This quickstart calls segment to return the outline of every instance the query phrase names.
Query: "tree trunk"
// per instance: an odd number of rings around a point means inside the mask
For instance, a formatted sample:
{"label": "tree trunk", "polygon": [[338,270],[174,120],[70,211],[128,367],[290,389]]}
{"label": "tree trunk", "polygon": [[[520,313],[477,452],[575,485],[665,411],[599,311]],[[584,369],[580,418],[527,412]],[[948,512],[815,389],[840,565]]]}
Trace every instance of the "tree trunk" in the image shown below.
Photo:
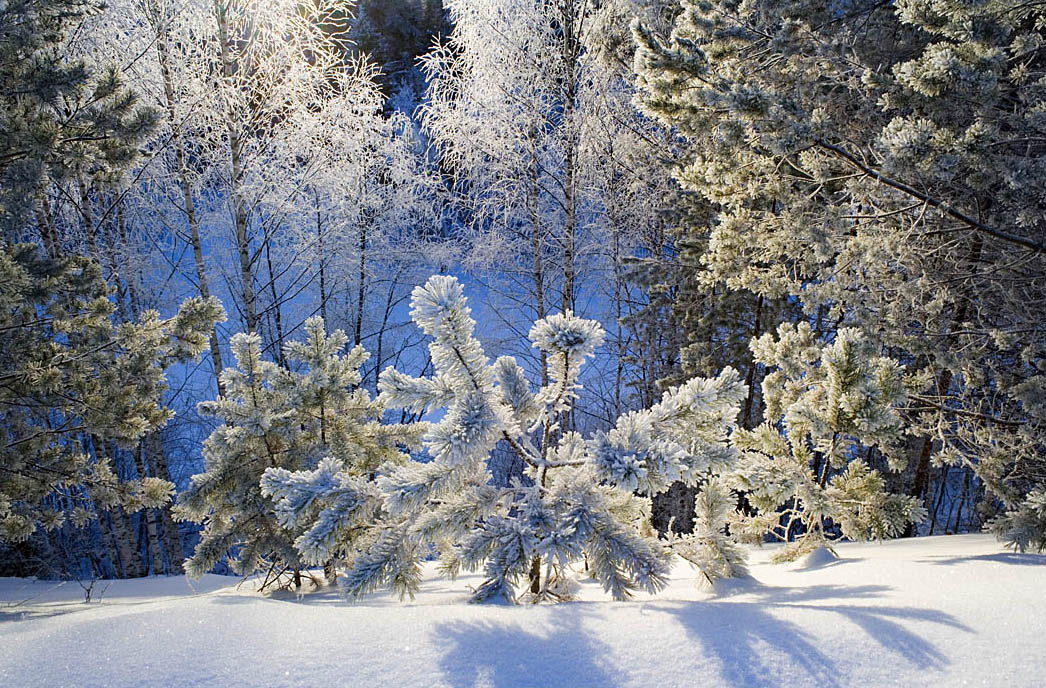
{"label": "tree trunk", "polygon": [[264,246],[266,258],[266,263],[269,275],[269,281],[270,291],[272,298],[272,311],[275,324],[275,329],[276,333],[275,338],[276,345],[274,354],[276,359],[284,368],[289,368],[284,352],[283,342],[284,338],[281,309],[276,286],[276,279],[271,258],[271,243],[267,237]]}
{"label": "tree trunk", "polygon": [[530,589],[529,587],[531,593],[537,595],[541,590],[540,580],[541,566],[541,561],[540,556],[534,556],[531,563],[531,568],[529,573]]}
{"label": "tree trunk", "polygon": [[[752,416],[755,394],[755,374],[757,365],[753,358],[746,375],[746,386],[748,390],[743,411],[741,418],[742,427],[746,429],[750,429],[754,427]],[[763,295],[758,295],[756,303],[751,341],[753,341],[761,336],[761,327],[760,322],[763,303]]]}
{"label": "tree trunk", "polygon": [[[614,283],[613,296],[615,311],[615,321],[617,337],[617,354],[614,391],[614,417],[620,417],[622,410],[622,393],[625,351],[624,331],[622,323],[623,316],[622,299],[622,282],[620,236],[617,225],[612,221],[612,255],[614,271]],[[653,355],[652,351],[647,354]]]}
{"label": "tree trunk", "polygon": [[574,152],[568,148],[567,156],[566,189],[565,203],[566,207],[566,213],[564,229],[564,281],[562,303],[562,312],[573,311],[575,304],[574,298],[575,266],[575,249],[576,215],[574,184]]}
{"label": "tree trunk", "polygon": [[575,74],[580,54],[580,38],[577,34],[575,23],[575,7],[573,2],[564,2],[561,9],[562,57],[564,71],[563,114],[565,167],[564,174],[564,277],[562,307],[563,311],[573,310],[575,306],[575,292],[576,210],[577,205],[576,186],[578,136],[574,121],[577,97],[577,82]]}
{"label": "tree trunk", "polygon": [[935,501],[934,507],[930,515],[930,526],[929,535],[934,535],[939,511],[947,489],[947,480],[949,469],[949,465],[943,465],[938,495]]}
{"label": "tree trunk", "polygon": [[[180,122],[177,121],[174,102],[175,97],[165,30],[155,23],[157,54],[164,86],[167,117],[171,130],[186,218],[188,223],[200,296],[205,299],[210,298],[210,293],[203,253],[199,225],[195,209],[193,189],[190,180]],[[219,396],[224,396],[225,390],[221,377],[223,366],[216,324],[209,333],[211,358]],[[163,19],[157,18],[157,23]]]}
{"label": "tree trunk", "polygon": [[[147,573],[150,568],[153,574],[158,575],[165,573],[164,557],[160,542],[159,529],[154,508],[142,510],[142,515],[146,524],[146,537],[151,566],[146,568]],[[148,438],[143,438],[134,452],[134,459],[140,480],[149,476],[144,455]]]}
{"label": "tree trunk", "polygon": [[[122,507],[118,506],[107,510],[107,515],[110,519],[115,542],[121,564],[122,571],[124,578],[132,578],[143,577],[145,573],[139,550],[137,539],[131,525],[131,518]],[[82,445],[85,452],[93,456],[96,461],[101,459],[104,448],[103,440],[95,434],[82,436]]]}
{"label": "tree trunk", "polygon": [[125,578],[137,578],[145,576],[145,571],[138,547],[137,539],[133,530],[130,517],[121,506],[110,510],[116,536],[116,540],[124,570]]}
{"label": "tree trunk", "polygon": [[[257,333],[259,323],[254,286],[253,265],[250,249],[250,240],[247,223],[247,210],[242,190],[243,173],[241,156],[243,143],[241,133],[237,127],[238,117],[226,107],[226,128],[229,141],[229,148],[231,172],[230,177],[230,193],[233,206],[233,214],[239,265],[244,314],[247,330],[252,333]],[[214,7],[217,25],[223,78],[228,82],[237,68],[229,54],[229,44],[231,40],[225,9],[220,0],[216,0]]]}
{"label": "tree trunk", "polygon": [[[921,500],[925,500],[929,480],[930,468],[930,459],[934,442],[932,438],[927,437],[923,439],[912,487],[911,496],[917,497]],[[938,398],[943,399],[951,383],[952,377],[951,371],[946,369],[938,377],[936,388]]]}
{"label": "tree trunk", "polygon": [[970,483],[970,471],[966,469],[963,482],[962,492],[959,499],[953,531],[955,534],[959,533],[961,521],[961,516],[964,502],[965,502],[969,493]]}
{"label": "tree trunk", "polygon": [[316,208],[317,253],[319,260],[318,260],[320,299],[320,313],[325,323],[329,325],[329,321],[327,311],[327,293],[325,260],[322,223],[318,192],[315,194]]}
{"label": "tree trunk", "polygon": [[[532,273],[535,292],[536,316],[537,321],[546,316],[544,296],[544,280],[542,250],[542,228],[538,206],[539,198],[539,166],[536,150],[537,146],[536,131],[533,127],[531,133],[534,149],[534,157],[530,188],[529,200],[531,216],[531,228],[533,269]],[[549,382],[547,356],[546,351],[540,350],[541,386],[547,386]]]}
{"label": "tree trunk", "polygon": [[51,259],[57,259],[61,253],[60,243],[58,237],[50,205],[47,199],[46,193],[42,191],[39,198],[39,204],[37,210],[37,219],[38,229],[46,251]]}
{"label": "tree trunk", "polygon": [[362,326],[365,301],[366,267],[367,235],[367,226],[368,220],[364,219],[360,226],[359,245],[359,263],[357,301],[357,308],[354,333],[354,345],[360,345],[362,338]]}
{"label": "tree trunk", "polygon": [[124,571],[124,565],[117,545],[117,541],[112,522],[113,520],[110,512],[98,513],[98,522],[102,541],[117,578],[123,578],[127,577]]}
{"label": "tree trunk", "polygon": [[[168,572],[177,574],[184,573],[184,553],[180,534],[177,525],[174,521],[169,507],[156,510],[162,527],[162,542],[168,563]],[[160,432],[154,432],[149,435],[148,439],[150,450],[148,454],[153,475],[169,481],[171,476],[165,448]]]}
{"label": "tree trunk", "polygon": [[381,325],[378,332],[376,345],[375,358],[375,385],[374,389],[377,389],[384,360],[384,336],[388,328],[388,324],[392,314],[394,304],[395,292],[396,287],[399,282],[400,275],[398,272],[389,286]]}

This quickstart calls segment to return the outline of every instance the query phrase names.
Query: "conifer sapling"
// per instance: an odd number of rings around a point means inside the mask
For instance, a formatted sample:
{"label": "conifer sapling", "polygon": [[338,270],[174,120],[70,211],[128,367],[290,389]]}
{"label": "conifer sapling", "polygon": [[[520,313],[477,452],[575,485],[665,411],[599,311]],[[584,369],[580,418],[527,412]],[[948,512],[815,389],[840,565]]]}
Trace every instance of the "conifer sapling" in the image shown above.
{"label": "conifer sapling", "polygon": [[[462,570],[483,570],[487,578],[475,591],[474,600],[494,598],[538,600],[569,598],[571,566],[585,559],[592,573],[617,600],[637,589],[656,592],[667,583],[670,549],[653,537],[648,525],[649,499],[636,494],[637,489],[650,494],[678,479],[692,481],[733,462],[734,452],[725,441],[743,391],[735,371],[728,370],[714,380],[697,379],[667,391],[653,408],[624,415],[612,430],[587,439],[563,427],[562,421],[578,399],[580,367],[604,340],[601,326],[567,312],[538,320],[529,334],[533,344],[547,355],[550,383],[534,393],[521,366],[510,356],[490,362],[477,339],[461,285],[454,277],[436,276],[413,292],[412,317],[429,337],[435,376],[415,379],[390,367],[381,376],[381,398],[387,405],[419,410],[445,408],[442,419],[426,428],[423,444],[433,460],[384,468],[378,478],[389,518],[371,550],[359,558],[343,583],[347,595],[358,596],[389,583],[402,595],[416,592],[419,566],[432,544],[440,553],[442,572],[452,576]],[[493,487],[486,460],[497,443],[505,442],[525,464],[524,478],[506,487]]]}
{"label": "conifer sapling", "polygon": [[286,571],[292,571],[298,585],[302,566],[345,556],[355,535],[354,527],[373,518],[378,496],[365,477],[380,464],[402,460],[397,444],[410,444],[412,433],[395,426],[379,426],[380,409],[359,386],[359,369],[368,355],[359,345],[343,355],[347,337],[339,330],[327,336],[322,318],[314,317],[306,322],[307,341],[289,343],[284,350],[291,370],[262,359],[259,336],[239,333],[230,342],[238,366],[223,371],[226,397],[200,404],[200,411],[223,420],[204,444],[206,471],[193,477],[191,486],[181,497],[177,511],[182,518],[205,523],[201,539],[186,569],[199,577],[233,549],[232,567],[240,574],[267,569],[266,586]]}
{"label": "conifer sapling", "polygon": [[899,446],[903,436],[903,423],[897,409],[907,397],[901,367],[890,358],[879,356],[873,345],[857,329],[841,328],[831,343],[820,343],[807,323],[780,325],[776,337],[770,333],[751,343],[757,362],[777,369],[767,375],[762,386],[768,422],[751,431],[737,430],[732,441],[744,454],[732,478],[734,487],[743,491],[758,513],[741,519],[738,526],[748,539],[759,540],[767,533],[790,543],[775,556],[778,561],[797,558],[840,537],[856,540],[878,539],[900,535],[908,524],[922,520],[925,512],[917,499],[887,492],[883,475],[869,467],[865,457],[872,450],[881,452],[894,468],[904,468],[904,455]]}

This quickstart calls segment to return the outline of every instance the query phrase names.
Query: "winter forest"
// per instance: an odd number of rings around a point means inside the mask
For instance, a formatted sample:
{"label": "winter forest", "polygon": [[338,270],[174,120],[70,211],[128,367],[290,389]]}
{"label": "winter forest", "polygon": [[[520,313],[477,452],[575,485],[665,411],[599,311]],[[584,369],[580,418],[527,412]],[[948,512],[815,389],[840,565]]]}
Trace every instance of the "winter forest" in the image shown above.
{"label": "winter forest", "polygon": [[[0,627],[13,641],[0,654],[0,684],[19,685],[333,685],[410,685],[493,686],[954,684],[961,677],[991,685],[1040,685],[1046,570],[1046,6],[1010,0],[0,0]],[[315,648],[282,647],[250,677],[250,657],[220,650],[222,633],[272,625],[314,637]],[[88,632],[111,653],[109,668],[40,667],[44,630],[75,658]],[[406,665],[385,664],[407,644],[416,650]],[[1002,653],[971,675],[972,654]],[[129,605],[146,600],[154,616],[132,618]],[[641,653],[635,639],[679,649]],[[856,653],[834,650],[849,635]]]}

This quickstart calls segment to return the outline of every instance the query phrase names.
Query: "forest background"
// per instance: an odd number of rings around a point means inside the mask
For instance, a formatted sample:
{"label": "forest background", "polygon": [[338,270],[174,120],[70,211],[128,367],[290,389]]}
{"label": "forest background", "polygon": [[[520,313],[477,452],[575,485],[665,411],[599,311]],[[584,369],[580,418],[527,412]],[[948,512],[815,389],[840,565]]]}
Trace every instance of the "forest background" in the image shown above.
{"label": "forest background", "polygon": [[[532,382],[549,383],[549,360],[525,338],[533,322],[566,310],[600,323],[607,336],[582,374],[578,401],[561,423],[584,434],[609,430],[624,412],[652,407],[668,386],[733,367],[744,388],[736,424],[745,431],[788,422],[764,391],[767,374],[790,375],[786,361],[859,333],[863,358],[886,357],[904,366],[906,393],[893,399],[899,423],[886,439],[861,426],[850,434],[871,437],[809,458],[822,489],[856,456],[883,476],[885,491],[913,497],[926,514],[906,535],[977,531],[988,524],[1018,547],[1046,545],[1046,307],[1042,13],[1037,7],[1007,2],[701,2],[662,0],[364,0],[359,3],[225,0],[8,0],[0,5],[0,221],[4,228],[3,419],[6,441],[0,471],[0,575],[87,578],[179,573],[199,540],[197,525],[174,520],[170,503],[203,468],[203,443],[224,421],[197,404],[224,396],[235,333],[256,333],[260,359],[291,371],[286,344],[303,338],[311,316],[370,352],[353,385],[377,394],[380,372],[389,366],[420,377],[434,369],[428,342],[411,323],[409,297],[432,274],[455,275],[465,286],[486,354],[515,356]],[[691,531],[696,487],[678,482],[653,497],[652,525],[661,533]],[[501,443],[489,457],[494,484],[510,485],[526,467]],[[749,346],[770,333],[787,352]],[[409,410],[387,416],[399,424],[423,417]],[[783,540],[803,534],[787,520]]]}

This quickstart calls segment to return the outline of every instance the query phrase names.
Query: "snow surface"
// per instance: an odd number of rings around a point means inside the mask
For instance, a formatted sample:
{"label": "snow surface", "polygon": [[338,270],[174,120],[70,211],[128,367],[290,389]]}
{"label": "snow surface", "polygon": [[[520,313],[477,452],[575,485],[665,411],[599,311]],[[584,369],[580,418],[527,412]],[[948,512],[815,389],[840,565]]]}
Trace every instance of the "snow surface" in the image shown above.
{"label": "snow surface", "polygon": [[431,569],[421,593],[413,603],[377,595],[350,606],[328,588],[305,595],[262,595],[230,578],[208,576],[190,586],[184,578],[157,578],[112,582],[98,603],[84,604],[79,584],[0,578],[0,686],[488,686],[492,688],[618,686],[657,688],[713,686],[1046,686],[1046,555],[1009,553],[987,535],[967,535],[836,546],[840,558],[777,566],[767,563],[771,548],[753,551],[751,579],[727,582],[714,593],[699,588],[696,575],[685,564],[677,568],[669,588],[657,597],[642,595],[627,603],[609,601],[595,581],[582,583],[579,603],[525,607],[467,604],[467,587],[480,583],[480,575],[442,581]]}

